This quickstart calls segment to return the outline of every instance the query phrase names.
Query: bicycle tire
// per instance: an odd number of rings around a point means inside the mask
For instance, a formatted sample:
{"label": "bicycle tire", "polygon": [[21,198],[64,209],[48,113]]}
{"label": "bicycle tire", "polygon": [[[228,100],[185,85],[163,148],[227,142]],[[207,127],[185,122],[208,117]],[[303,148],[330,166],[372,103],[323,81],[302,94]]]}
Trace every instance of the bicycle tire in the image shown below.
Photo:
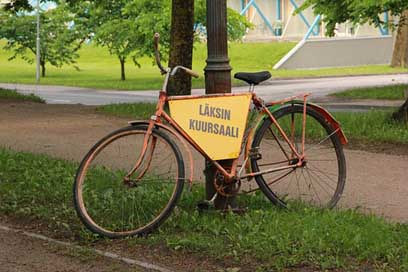
{"label": "bicycle tire", "polygon": [[[172,139],[165,133],[154,127],[149,143],[155,143],[153,148],[149,147],[152,151],[151,159],[144,160],[141,168],[145,171],[142,178],[138,181],[134,187],[129,187],[123,182],[116,182],[135,165],[135,160],[128,160],[123,156],[130,157],[141,154],[134,151],[133,147],[138,148],[142,146],[144,137],[147,131],[147,125],[139,125],[122,128],[108,135],[95,144],[83,159],[78,169],[73,187],[74,203],[77,214],[86,227],[94,233],[110,238],[120,238],[138,235],[146,235],[160,226],[170,215],[181,195],[183,189],[185,173],[183,158],[179,149]],[[102,155],[107,155],[106,160],[100,159]],[[120,201],[113,201],[116,195]],[[167,170],[167,166],[169,169],[168,173],[160,173]],[[174,173],[170,173],[170,166]]]}
{"label": "bicycle tire", "polygon": [[[286,172],[281,172],[259,175],[255,177],[257,183],[261,190],[271,202],[280,207],[288,207],[288,201],[305,202],[312,205],[327,208],[334,208],[343,194],[346,178],[346,163],[343,148],[338,135],[330,124],[319,112],[308,106],[306,112],[307,116],[305,148],[306,152],[306,163],[304,167],[287,169]],[[277,129],[270,118],[265,118],[257,131],[252,144],[252,148],[259,148],[259,157],[250,160],[253,172],[258,172],[264,169],[263,167],[271,165],[292,165],[296,162],[287,144],[278,133]],[[301,155],[301,129],[296,131],[296,125],[302,126],[304,105],[288,105],[272,113],[278,123],[289,137]],[[327,149],[328,160],[324,158],[327,154],[315,152],[317,143],[321,145],[322,150]],[[327,195],[324,200],[320,193]],[[285,130],[285,125],[291,128]],[[293,188],[294,181],[297,188]],[[267,136],[268,130],[271,136]]]}

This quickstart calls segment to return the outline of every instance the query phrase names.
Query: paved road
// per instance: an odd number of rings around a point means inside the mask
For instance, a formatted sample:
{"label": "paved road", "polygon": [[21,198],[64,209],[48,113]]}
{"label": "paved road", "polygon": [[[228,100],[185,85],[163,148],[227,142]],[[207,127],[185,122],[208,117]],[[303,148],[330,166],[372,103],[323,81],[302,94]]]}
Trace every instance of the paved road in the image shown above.
{"label": "paved road", "polygon": [[[305,92],[311,92],[315,98],[323,97],[330,93],[353,88],[362,87],[381,86],[401,84],[408,84],[408,74],[401,74],[397,75],[386,75],[364,76],[322,78],[287,80],[270,80],[264,85],[256,87],[256,93],[266,100],[278,99]],[[10,84],[0,83],[0,88],[9,89],[14,89],[22,93],[33,93],[45,99],[49,104],[72,104],[99,105],[115,103],[122,103],[143,102],[156,101],[158,94],[158,90],[150,91],[127,91],[105,90],[97,90],[84,88],[60,86],[43,86],[16,84]],[[249,89],[246,87],[234,88],[234,92],[244,92]],[[193,90],[193,94],[205,94],[202,88],[197,90]]]}

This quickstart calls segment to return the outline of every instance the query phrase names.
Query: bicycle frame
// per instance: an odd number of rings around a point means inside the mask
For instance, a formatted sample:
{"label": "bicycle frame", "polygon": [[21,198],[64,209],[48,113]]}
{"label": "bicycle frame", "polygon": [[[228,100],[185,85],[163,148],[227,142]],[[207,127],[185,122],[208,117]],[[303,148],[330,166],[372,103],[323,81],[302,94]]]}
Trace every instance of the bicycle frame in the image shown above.
{"label": "bicycle frame", "polygon": [[[250,155],[250,141],[251,137],[244,138],[241,144],[241,155],[246,146],[244,162],[241,169],[237,171],[239,161],[239,157],[233,160],[230,173],[219,163],[211,159],[210,157],[174,119],[164,111],[166,103],[173,100],[185,100],[206,97],[204,98],[234,96],[238,94],[220,94],[201,96],[168,96],[165,90],[169,79],[174,73],[168,70],[164,83],[162,92],[160,92],[155,114],[153,115],[148,123],[147,133],[144,139],[143,147],[135,166],[127,175],[126,179],[130,180],[130,178],[138,169],[141,165],[147,154],[147,160],[146,169],[142,170],[137,179],[141,178],[148,167],[150,163],[149,161],[154,150],[155,143],[156,139],[151,137],[153,129],[159,125],[175,135],[180,135],[179,140],[184,140],[191,144],[200,154],[208,160],[224,175],[227,183],[237,179],[250,178],[267,173],[271,173],[302,166],[305,156],[305,136],[306,114],[306,106],[308,94],[304,94],[297,96],[290,97],[286,99],[272,102],[267,104],[254,93],[252,88],[251,95],[252,103],[261,114],[262,118],[270,118],[277,128],[280,134],[288,145],[293,156],[287,161],[296,159],[298,163],[253,173],[253,172],[241,175],[242,171],[249,159]],[[302,136],[302,148],[300,154],[299,152],[279,124],[267,106],[273,105],[284,104],[302,97],[304,106]],[[254,135],[257,125],[249,131],[250,135]],[[163,120],[167,122],[169,126],[163,124]],[[190,178],[190,184],[192,181],[192,174]],[[150,143],[150,152],[148,152],[149,148]],[[189,149],[187,145],[184,146]]]}
{"label": "bicycle frame", "polygon": [[[199,209],[213,207],[235,211],[234,207],[216,205],[219,196],[226,198],[254,192],[259,189],[272,203],[286,208],[291,200],[317,204],[321,207],[333,208],[339,200],[344,189],[346,174],[346,162],[342,146],[347,140],[338,122],[324,109],[307,101],[309,94],[304,94],[266,103],[254,93],[254,86],[272,77],[269,72],[249,73],[239,73],[234,76],[250,84],[249,92],[237,94],[221,94],[201,96],[169,96],[166,92],[169,79],[181,70],[193,77],[200,77],[197,73],[185,67],[164,68],[160,62],[159,41],[160,34],[155,33],[154,42],[156,63],[165,79],[154,114],[148,121],[130,121],[130,127],[121,128],[104,137],[90,149],[78,168],[73,189],[75,208],[82,222],[94,233],[111,238],[117,238],[135,235],[146,235],[158,227],[170,215],[181,195],[187,173],[190,169],[189,182],[192,190],[194,172],[193,149],[197,150],[215,169],[213,181],[214,195],[198,205]],[[145,208],[141,202],[146,200],[145,206],[151,207],[152,194],[164,201],[156,202],[152,209]],[[114,200],[105,198],[107,193],[118,197],[121,205],[112,206]],[[103,219],[113,215],[109,208],[122,210],[108,222]],[[255,178],[258,185],[255,189],[249,182]],[[179,143],[184,145],[184,153],[180,152]],[[98,209],[101,203],[109,209]],[[190,161],[185,164],[186,152]],[[290,184],[297,185],[297,188],[290,189]],[[242,182],[248,182],[242,191]],[[306,134],[306,120],[309,128]],[[99,206],[91,208],[94,203]]]}

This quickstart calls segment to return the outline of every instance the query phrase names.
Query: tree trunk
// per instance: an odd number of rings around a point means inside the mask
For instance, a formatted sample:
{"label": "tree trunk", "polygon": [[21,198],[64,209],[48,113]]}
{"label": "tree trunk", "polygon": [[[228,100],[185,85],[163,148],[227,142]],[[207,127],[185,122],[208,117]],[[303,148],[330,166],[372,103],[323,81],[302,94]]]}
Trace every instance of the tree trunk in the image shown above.
{"label": "tree trunk", "polygon": [[41,73],[43,78],[47,77],[46,76],[46,66],[45,62],[40,62],[41,68]]}
{"label": "tree trunk", "polygon": [[408,10],[404,11],[401,17],[402,22],[398,28],[395,44],[393,54],[391,65],[393,67],[403,67],[408,68]]}
{"label": "tree trunk", "polygon": [[[405,10],[401,17],[401,22],[398,28],[394,49],[391,66],[394,67],[401,67],[408,68],[408,10]],[[392,118],[399,122],[408,122],[408,90],[406,90],[406,102],[401,106],[397,112],[393,113]]]}
{"label": "tree trunk", "polygon": [[[169,67],[172,68],[179,65],[184,66],[191,69],[192,65],[193,46],[194,36],[194,0],[172,0],[172,22],[171,29],[170,52]],[[167,91],[169,95],[187,95],[191,94],[191,78],[192,77],[181,71],[177,73],[177,75],[170,80]]]}
{"label": "tree trunk", "polygon": [[121,80],[124,81],[126,80],[125,69],[125,59],[123,58],[118,58],[120,59],[121,69]]}
{"label": "tree trunk", "polygon": [[397,121],[399,122],[403,122],[408,123],[408,96],[407,99],[403,105],[401,106],[397,112],[393,113],[392,118]]}

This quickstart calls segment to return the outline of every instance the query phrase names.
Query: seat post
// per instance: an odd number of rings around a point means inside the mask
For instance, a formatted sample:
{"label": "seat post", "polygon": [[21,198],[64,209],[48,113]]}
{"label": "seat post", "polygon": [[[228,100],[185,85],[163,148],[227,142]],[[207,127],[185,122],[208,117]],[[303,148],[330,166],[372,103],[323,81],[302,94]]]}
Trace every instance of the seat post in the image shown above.
{"label": "seat post", "polygon": [[249,92],[253,93],[255,88],[255,84],[250,84],[249,91]]}

